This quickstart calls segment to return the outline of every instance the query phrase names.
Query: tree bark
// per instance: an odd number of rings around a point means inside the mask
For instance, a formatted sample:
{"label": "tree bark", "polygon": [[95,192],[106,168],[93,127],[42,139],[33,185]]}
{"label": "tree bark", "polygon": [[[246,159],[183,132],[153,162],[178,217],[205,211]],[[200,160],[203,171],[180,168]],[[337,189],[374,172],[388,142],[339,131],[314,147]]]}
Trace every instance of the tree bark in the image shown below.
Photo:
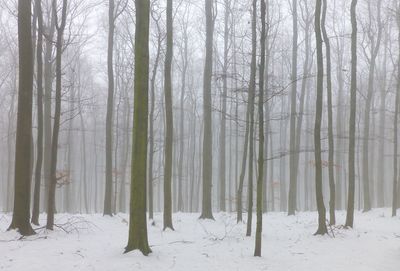
{"label": "tree bark", "polygon": [[151,252],[148,242],[146,216],[146,181],[147,161],[148,119],[148,90],[149,68],[149,23],[150,3],[146,0],[135,0],[136,14],[135,51],[134,104],[133,135],[131,185],[130,214],[129,225],[129,237],[125,252],[127,252],[138,249],[146,256]]}
{"label": "tree bark", "polygon": [[315,122],[314,135],[315,157],[315,172],[316,194],[318,214],[318,229],[315,234],[323,235],[327,233],[327,229],[325,221],[326,219],[326,212],[323,200],[322,175],[321,145],[321,125],[322,119],[323,97],[323,77],[324,75],[323,58],[322,42],[323,43],[321,32],[321,9],[322,5],[321,0],[316,0],[315,21],[316,44],[317,50],[317,94]]}
{"label": "tree bark", "polygon": [[290,183],[289,187],[288,210],[288,215],[294,215],[296,211],[297,195],[297,183],[296,160],[296,119],[296,114],[297,92],[297,71],[298,39],[297,6],[297,0],[292,0],[292,13],[293,33],[292,56],[292,72],[291,77],[292,85],[290,97],[291,104],[290,113],[290,166]]}
{"label": "tree bark", "polygon": [[[395,104],[394,128],[394,154],[393,167],[394,165],[393,174],[393,188],[392,209],[392,215],[393,217],[397,215],[398,203],[398,121],[400,101],[400,57],[399,55],[397,66],[397,84]],[[400,46],[400,4],[397,8],[397,12],[396,16],[399,33],[398,36],[399,37],[398,42]],[[399,51],[400,53],[400,48]]]}
{"label": "tree bark", "polygon": [[214,27],[213,8],[214,0],[205,0],[206,28],[206,53],[204,70],[203,87],[204,118],[203,153],[203,187],[201,219],[213,219],[212,208],[212,135],[212,108],[211,85],[212,75],[213,43]]}
{"label": "tree bark", "polygon": [[63,36],[66,23],[67,0],[63,0],[62,5],[62,13],[61,22],[59,25],[57,17],[58,17],[57,12],[56,0],[52,1],[53,6],[52,9],[54,14],[55,20],[55,26],[57,34],[56,49],[56,79],[55,108],[53,130],[51,150],[50,184],[49,189],[49,193],[47,207],[47,220],[46,229],[53,230],[54,224],[55,202],[56,187],[58,179],[57,174],[57,166],[58,146],[60,126],[61,112],[62,70],[62,62],[63,40]]}
{"label": "tree bark", "polygon": [[21,235],[33,235],[35,233],[30,224],[30,207],[31,173],[31,150],[32,128],[33,72],[33,56],[32,43],[31,20],[31,1],[18,0],[18,38],[19,60],[19,78],[18,101],[17,128],[15,156],[15,169],[14,206],[14,210],[11,224],[8,229],[17,229]]}
{"label": "tree bark", "polygon": [[352,27],[351,42],[351,87],[350,110],[349,133],[349,158],[348,163],[349,176],[348,199],[346,221],[345,226],[353,228],[354,216],[354,205],[355,183],[355,139],[356,117],[356,110],[357,88],[357,25],[356,14],[357,0],[352,0],[351,5],[351,23]]}
{"label": "tree bark", "polygon": [[331,50],[330,41],[326,29],[325,25],[326,21],[327,5],[327,0],[323,0],[322,23],[321,27],[324,43],[325,41],[326,53],[326,78],[327,88],[328,116],[328,142],[329,148],[328,158],[329,186],[330,196],[329,205],[330,221],[329,219],[330,225],[336,225],[335,210],[335,189],[334,166],[334,145],[333,124],[332,85],[331,59]]}
{"label": "tree bark", "polygon": [[112,153],[112,149],[113,117],[114,95],[114,82],[113,59],[114,36],[115,26],[115,18],[114,13],[115,5],[114,0],[109,0],[109,21],[108,44],[107,60],[108,80],[108,95],[107,102],[106,125],[106,173],[105,192],[103,214],[104,215],[112,216],[112,185],[113,181],[112,174],[113,168]]}
{"label": "tree bark", "polygon": [[258,102],[259,130],[258,163],[258,168],[259,170],[257,180],[257,216],[255,249],[254,256],[258,256],[261,257],[262,221],[262,206],[264,170],[264,103],[264,82],[265,58],[266,47],[265,43],[266,37],[266,4],[265,0],[261,0],[261,27],[260,46],[261,54],[259,76],[259,98]]}
{"label": "tree bark", "polygon": [[35,225],[39,225],[40,199],[40,190],[42,173],[43,151],[43,60],[42,56],[43,44],[43,17],[41,5],[41,0],[36,0],[35,5],[38,21],[38,25],[37,48],[36,46],[37,54],[37,124],[38,128],[37,139],[37,153],[35,173],[34,194],[32,216],[31,222]]}
{"label": "tree bark", "polygon": [[164,183],[164,211],[163,215],[164,221],[164,230],[168,228],[174,230],[172,222],[172,171],[173,149],[173,119],[172,96],[172,78],[171,72],[173,53],[173,22],[172,13],[173,11],[172,0],[167,0],[167,10],[166,14],[167,18],[167,44],[165,60],[164,77],[164,86],[165,104],[166,122],[165,145]]}

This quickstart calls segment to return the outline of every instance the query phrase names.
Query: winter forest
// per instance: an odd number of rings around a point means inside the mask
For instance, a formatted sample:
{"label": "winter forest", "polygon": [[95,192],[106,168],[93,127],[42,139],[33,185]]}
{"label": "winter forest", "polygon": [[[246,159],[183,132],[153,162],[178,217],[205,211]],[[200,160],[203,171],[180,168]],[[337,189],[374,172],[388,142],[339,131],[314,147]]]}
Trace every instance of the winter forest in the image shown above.
{"label": "winter forest", "polygon": [[400,158],[400,2],[395,0],[0,0],[0,270],[11,270],[203,270],[392,271],[400,267]]}

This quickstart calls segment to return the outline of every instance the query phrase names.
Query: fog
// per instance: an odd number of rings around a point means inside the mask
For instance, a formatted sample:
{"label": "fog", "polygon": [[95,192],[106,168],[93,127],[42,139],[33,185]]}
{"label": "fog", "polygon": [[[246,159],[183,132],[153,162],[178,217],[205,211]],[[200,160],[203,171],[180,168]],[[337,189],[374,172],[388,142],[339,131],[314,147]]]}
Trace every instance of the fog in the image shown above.
{"label": "fog", "polygon": [[[31,144],[25,144],[25,155],[30,164],[28,208],[32,209],[36,199],[36,215],[49,212],[77,214],[101,213],[108,215],[131,212],[135,199],[131,185],[143,161],[147,172],[144,198],[148,217],[152,219],[154,213],[164,213],[164,227],[173,229],[171,217],[178,213],[201,213],[202,218],[213,218],[213,213],[225,212],[237,215],[237,220],[242,221],[242,214],[281,212],[291,215],[306,211],[318,211],[320,226],[327,221],[335,225],[335,210],[349,213],[351,208],[367,212],[377,208],[392,208],[394,217],[399,203],[397,136],[400,83],[400,6],[397,0],[358,0],[354,19],[357,27],[351,21],[351,1],[341,0],[323,1],[316,20],[319,1],[303,0],[266,0],[265,21],[263,26],[261,1],[239,0],[208,1],[213,13],[207,13],[203,1],[174,0],[169,18],[172,28],[168,28],[167,1],[150,0],[148,89],[142,90],[147,99],[134,97],[136,74],[146,64],[134,65],[141,47],[135,44],[137,22],[135,1],[117,0],[60,1],[31,1],[31,39],[33,80]],[[16,153],[20,66],[30,64],[19,59],[18,22],[18,0],[0,0],[0,210],[7,214],[15,209]],[[136,152],[132,141],[144,133],[142,127],[147,127],[147,155],[138,160],[131,155]],[[135,109],[148,116],[148,122],[143,126],[143,120],[134,116]],[[50,207],[52,186],[55,185],[54,210]],[[40,50],[43,70],[39,73],[38,58]],[[39,36],[42,36],[43,48],[38,50]],[[252,226],[250,216],[247,223],[247,234]],[[39,16],[37,6],[40,2],[43,15]],[[352,227],[353,222],[347,216],[346,225]],[[63,17],[65,24],[61,38],[61,30]],[[59,133],[55,142],[55,124]],[[57,37],[62,41],[58,50]],[[357,53],[352,55],[352,44]],[[321,28],[316,32],[317,21]],[[44,21],[41,28],[39,17]]]}

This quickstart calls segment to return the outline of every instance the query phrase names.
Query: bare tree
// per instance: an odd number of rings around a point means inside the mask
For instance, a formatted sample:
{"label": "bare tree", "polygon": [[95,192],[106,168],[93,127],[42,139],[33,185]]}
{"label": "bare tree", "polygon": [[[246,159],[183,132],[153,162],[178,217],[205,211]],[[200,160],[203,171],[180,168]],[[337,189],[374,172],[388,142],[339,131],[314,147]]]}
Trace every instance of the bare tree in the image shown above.
{"label": "bare tree", "polygon": [[172,177],[172,166],[173,144],[173,119],[172,96],[172,77],[171,73],[173,53],[173,11],[172,0],[167,0],[167,10],[166,14],[167,18],[167,44],[165,60],[164,75],[164,89],[166,125],[165,142],[165,153],[164,176],[164,211],[163,215],[164,221],[164,230],[168,228],[174,230],[172,222]]}
{"label": "bare tree", "polygon": [[206,53],[204,70],[203,87],[204,119],[203,152],[203,181],[202,210],[200,218],[203,219],[213,219],[211,199],[212,181],[212,108],[211,85],[212,75],[213,43],[214,27],[213,6],[214,0],[205,0],[206,31]]}
{"label": "bare tree", "polygon": [[18,37],[19,59],[19,78],[17,128],[15,156],[15,173],[14,208],[12,222],[8,229],[17,229],[23,235],[31,235],[35,233],[31,226],[30,221],[31,159],[32,118],[33,74],[33,56],[32,43],[31,20],[31,1],[18,0]]}
{"label": "bare tree", "polygon": [[263,193],[264,155],[264,100],[264,79],[266,43],[266,4],[265,0],[261,0],[261,28],[260,45],[261,55],[259,75],[259,94],[258,107],[259,129],[258,167],[259,170],[257,180],[257,217],[256,234],[255,249],[254,256],[261,256],[262,220],[262,199]]}
{"label": "bare tree", "polygon": [[67,0],[63,0],[62,4],[62,8],[61,23],[58,22],[58,15],[57,0],[53,0],[52,2],[55,21],[55,25],[57,34],[56,49],[56,85],[55,108],[53,130],[51,150],[50,184],[49,189],[49,193],[47,207],[47,221],[46,228],[53,231],[54,224],[55,202],[56,187],[58,179],[57,172],[57,162],[58,146],[60,126],[61,112],[62,70],[62,66],[63,37],[66,24],[67,4]]}
{"label": "bare tree", "polygon": [[355,183],[355,139],[356,117],[356,109],[357,87],[357,21],[356,16],[357,0],[352,0],[351,5],[351,23],[352,27],[351,42],[351,87],[350,110],[349,133],[349,147],[348,170],[349,177],[348,200],[346,220],[345,226],[353,228],[354,214],[354,205]]}
{"label": "bare tree", "polygon": [[150,3],[146,0],[135,0],[136,14],[135,49],[135,69],[134,90],[135,94],[134,99],[133,151],[132,156],[131,191],[129,230],[129,237],[125,252],[132,251],[138,249],[145,255],[152,253],[148,243],[147,231],[146,206],[146,188],[147,154],[148,148],[147,144],[148,136],[148,90],[149,68],[149,31]]}

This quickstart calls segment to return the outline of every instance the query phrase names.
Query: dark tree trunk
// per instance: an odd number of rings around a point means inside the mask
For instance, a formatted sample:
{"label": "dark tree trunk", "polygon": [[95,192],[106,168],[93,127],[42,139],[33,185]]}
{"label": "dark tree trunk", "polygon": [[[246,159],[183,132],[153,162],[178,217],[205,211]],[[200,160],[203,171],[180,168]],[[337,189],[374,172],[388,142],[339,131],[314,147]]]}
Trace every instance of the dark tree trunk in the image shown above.
{"label": "dark tree trunk", "polygon": [[18,101],[17,127],[15,157],[15,176],[14,199],[14,210],[11,224],[9,229],[17,229],[23,235],[31,235],[35,233],[30,224],[30,203],[31,181],[31,150],[32,128],[32,111],[33,89],[33,56],[32,43],[31,20],[31,1],[18,0],[18,37],[19,59],[19,78]]}
{"label": "dark tree trunk", "polygon": [[51,162],[52,129],[52,94],[54,73],[53,70],[53,60],[52,56],[53,54],[55,27],[55,23],[54,12],[51,4],[50,11],[50,21],[47,23],[51,24],[47,27],[49,31],[45,40],[46,48],[44,58],[44,78],[45,82],[44,86],[45,90],[44,97],[44,139],[44,150],[43,163],[45,194],[43,204],[46,210],[48,200],[49,192],[49,188],[51,180],[50,172]]}
{"label": "dark tree trunk", "polygon": [[[259,170],[257,180],[257,216],[255,248],[254,256],[258,256],[261,257],[262,221],[262,205],[264,170],[264,81],[265,59],[265,54],[266,26],[266,5],[265,0],[261,0],[261,28],[260,45],[261,55],[259,75],[259,95],[258,106],[259,126],[258,167]],[[256,8],[256,2],[253,7]]]}
{"label": "dark tree trunk", "polygon": [[323,57],[321,27],[321,7],[322,5],[321,0],[316,0],[315,21],[316,44],[317,50],[317,94],[315,122],[314,135],[315,157],[315,172],[316,194],[318,214],[318,229],[315,234],[323,235],[327,233],[327,229],[325,221],[326,219],[326,210],[324,204],[323,198],[322,177],[322,170],[321,147],[321,124],[322,120],[323,98],[323,78],[324,74],[323,61]]}
{"label": "dark tree trunk", "polygon": [[330,199],[329,201],[330,225],[336,225],[335,210],[335,191],[334,168],[334,145],[333,124],[332,93],[331,58],[331,52],[330,41],[325,27],[327,8],[327,0],[323,0],[322,24],[321,27],[323,38],[325,44],[326,50],[326,75],[327,91],[328,113],[328,133],[329,155],[328,161],[329,181]]}
{"label": "dark tree trunk", "polygon": [[[399,198],[398,191],[398,121],[400,101],[400,55],[399,57],[397,67],[397,87],[395,105],[394,129],[394,157],[393,164],[394,168],[393,173],[393,185],[392,214],[393,217],[397,215],[398,201],[398,196]],[[398,42],[400,47],[400,5],[397,10],[397,16],[396,16],[399,33],[398,38],[399,36]],[[400,53],[400,48],[399,51]]]}
{"label": "dark tree trunk", "polygon": [[37,122],[38,129],[37,138],[37,155],[35,172],[34,195],[33,203],[32,218],[31,222],[35,225],[39,225],[40,199],[40,192],[42,167],[43,155],[43,60],[42,56],[43,44],[43,17],[41,5],[41,0],[35,0],[35,7],[37,11],[38,25],[37,50]]}
{"label": "dark tree trunk", "polygon": [[288,215],[294,215],[296,211],[297,193],[297,183],[296,160],[296,120],[296,114],[297,92],[297,73],[298,35],[297,10],[297,0],[292,0],[293,39],[292,50],[292,72],[291,76],[292,86],[290,97],[291,102],[290,115],[290,166],[290,183],[289,187],[288,210]]}
{"label": "dark tree trunk", "polygon": [[257,51],[257,31],[256,27],[257,13],[257,0],[253,0],[252,15],[252,54],[250,68],[251,69],[250,74],[249,97],[248,103],[249,115],[249,161],[248,165],[249,169],[248,180],[248,212],[247,225],[246,236],[251,236],[252,224],[253,195],[253,173],[254,151],[254,124],[255,120],[254,115],[255,93],[256,83],[256,73],[257,65],[256,61]]}
{"label": "dark tree trunk", "polygon": [[174,230],[172,220],[172,171],[173,149],[173,125],[172,90],[172,78],[171,72],[173,53],[173,11],[172,0],[167,0],[167,44],[165,60],[164,77],[164,86],[165,104],[166,122],[165,145],[164,183],[164,211],[163,215],[164,221],[164,230],[168,228]]}
{"label": "dark tree trunk", "polygon": [[57,34],[56,49],[56,85],[55,108],[51,152],[50,183],[48,200],[47,207],[47,220],[46,229],[53,230],[54,223],[55,203],[55,199],[57,180],[57,167],[58,145],[60,127],[61,111],[62,72],[62,64],[63,38],[64,31],[66,23],[67,0],[63,0],[62,9],[62,13],[61,22],[62,23],[58,24],[57,13],[57,9],[56,2],[57,1],[53,0],[53,7],[52,7],[55,19],[56,30]]}
{"label": "dark tree trunk", "polygon": [[113,169],[112,152],[113,112],[114,100],[114,82],[113,59],[114,33],[115,29],[115,20],[114,11],[115,5],[114,0],[109,0],[109,22],[108,45],[107,59],[108,79],[108,95],[107,102],[106,125],[106,172],[105,193],[104,202],[103,215],[107,215],[112,216],[112,183],[113,181],[112,174]]}
{"label": "dark tree trunk", "polygon": [[351,5],[351,23],[352,27],[351,42],[351,87],[350,110],[349,133],[349,157],[348,164],[349,176],[348,199],[346,221],[345,226],[353,228],[354,214],[354,205],[355,183],[355,138],[356,116],[356,109],[357,87],[357,23],[356,14],[357,0],[352,0]]}
{"label": "dark tree trunk", "polygon": [[213,48],[214,21],[213,14],[213,0],[205,0],[206,28],[206,53],[204,71],[203,86],[204,120],[203,159],[203,187],[201,219],[213,219],[212,208],[212,135],[212,103],[211,90],[212,70]]}
{"label": "dark tree trunk", "polygon": [[132,251],[138,249],[145,255],[152,253],[148,243],[147,230],[146,207],[146,181],[147,161],[148,119],[148,90],[149,68],[149,23],[150,3],[146,0],[135,0],[136,14],[135,47],[134,108],[133,131],[132,158],[131,186],[130,209],[129,234],[129,240],[124,252]]}

